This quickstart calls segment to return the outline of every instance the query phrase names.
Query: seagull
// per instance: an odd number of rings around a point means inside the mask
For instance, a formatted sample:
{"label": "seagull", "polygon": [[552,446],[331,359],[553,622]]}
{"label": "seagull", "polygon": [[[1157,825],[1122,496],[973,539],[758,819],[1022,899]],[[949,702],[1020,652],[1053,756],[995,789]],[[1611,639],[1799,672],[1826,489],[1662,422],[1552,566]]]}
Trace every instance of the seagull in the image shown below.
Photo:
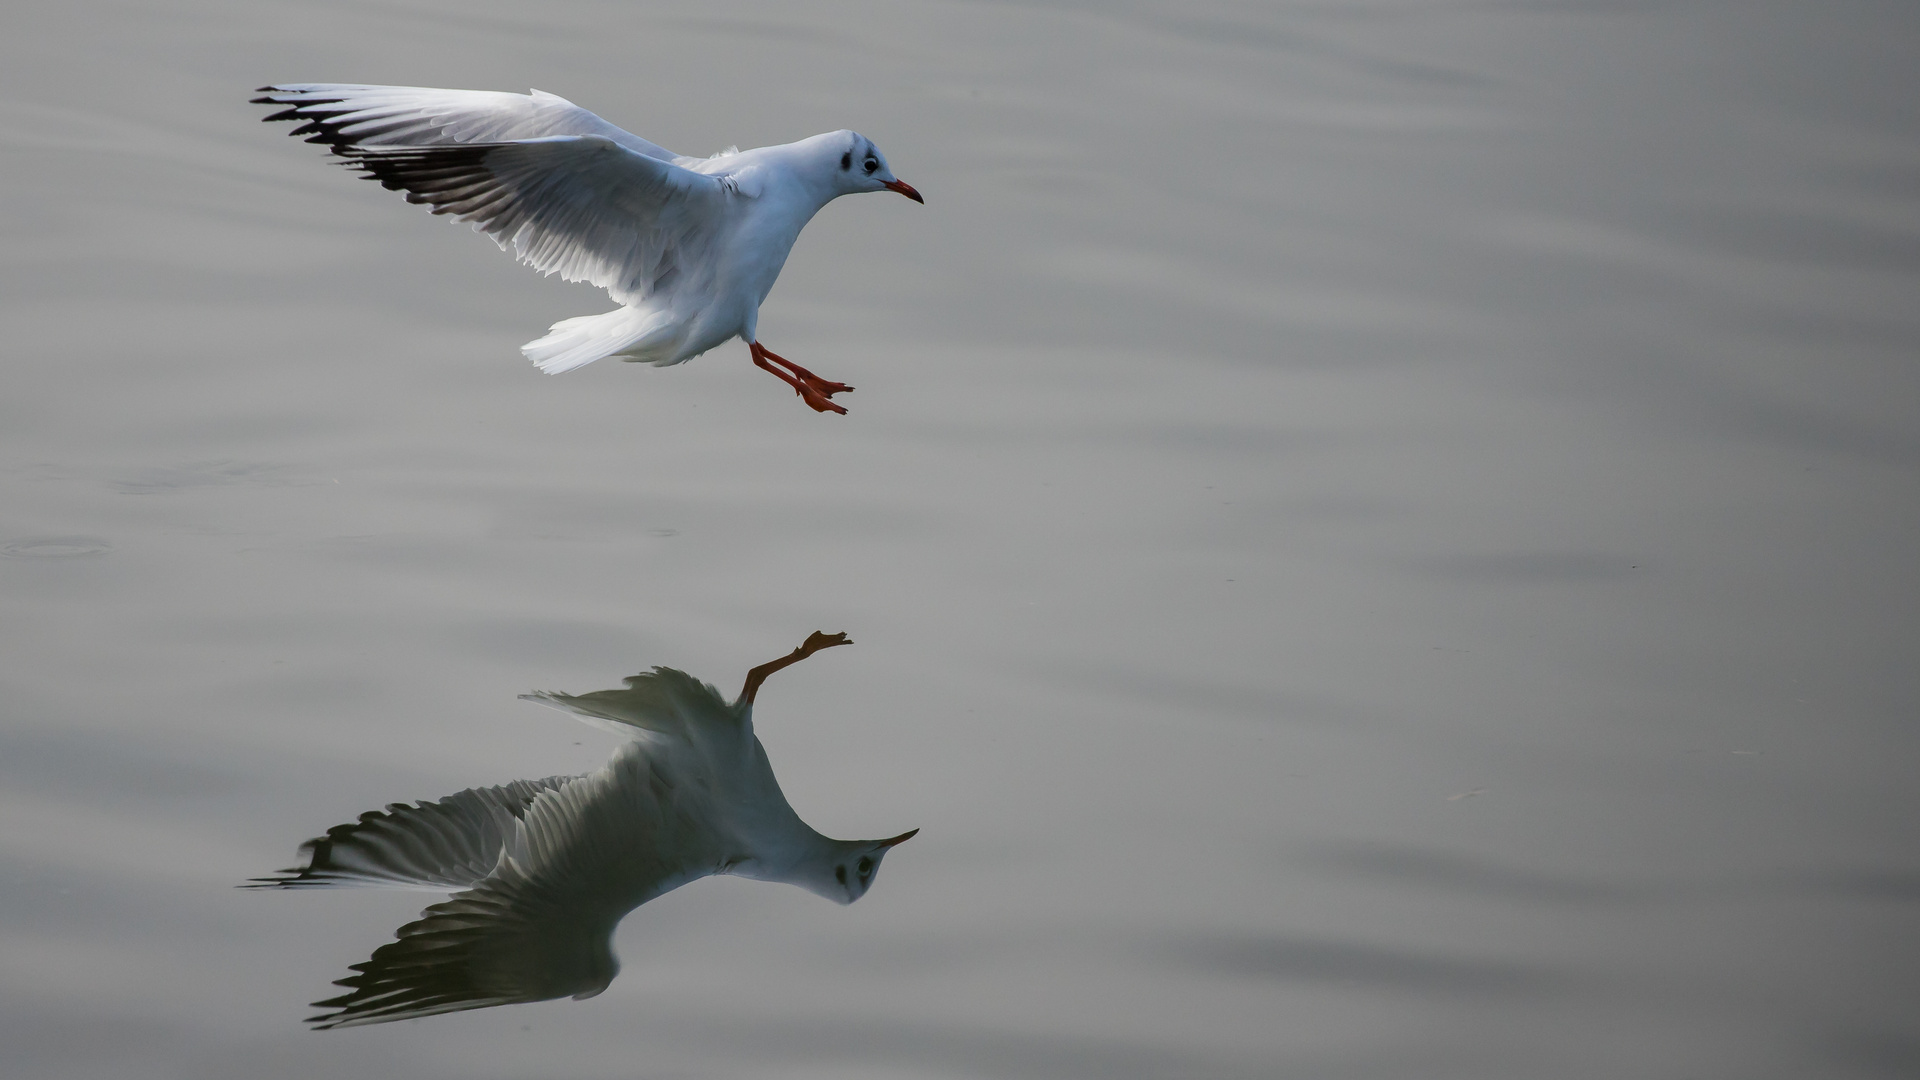
{"label": "seagull", "polygon": [[888,850],[917,834],[918,829],[884,840],[845,841],[827,838],[801,821],[782,793],[751,723],[754,697],[768,675],[824,649],[851,643],[845,634],[814,633],[788,655],[749,670],[741,695],[728,704],[712,686],[665,666],[624,680],[625,688],[573,696],[549,692],[521,695],[628,738],[599,771],[466,790],[440,800],[368,812],[300,846],[304,864],[248,883],[247,888],[294,889],[340,886],[380,886],[458,892],[429,907],[337,984],[349,992],[313,1005],[330,1011],[307,1019],[319,1030],[570,996],[582,1000],[604,991],[619,971],[610,940],[617,925],[632,909],[693,880],[717,873],[794,884],[843,905],[867,893]]}
{"label": "seagull", "polygon": [[541,371],[558,375],[608,356],[663,366],[681,363],[737,336],[747,343],[754,363],[785,381],[816,412],[847,412],[829,399],[854,387],[821,378],[765,348],[757,339],[757,316],[802,228],[825,204],[842,195],[886,190],[925,204],[918,190],[896,178],[873,141],[846,129],[780,145],[699,158],[676,154],[627,132],[557,95],[350,84],[288,83],[261,87],[254,103],[287,107],[263,119],[301,122],[290,134],[328,145],[366,178],[474,227],[539,271],[601,286],[623,306],[605,314],[565,319],[521,350]]}

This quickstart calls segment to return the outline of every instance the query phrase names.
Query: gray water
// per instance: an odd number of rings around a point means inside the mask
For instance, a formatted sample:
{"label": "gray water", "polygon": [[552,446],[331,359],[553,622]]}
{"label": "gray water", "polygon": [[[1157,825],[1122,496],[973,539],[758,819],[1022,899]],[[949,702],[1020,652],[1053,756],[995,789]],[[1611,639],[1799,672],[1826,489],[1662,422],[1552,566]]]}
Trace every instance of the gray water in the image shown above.
{"label": "gray water", "polygon": [[[0,327],[7,355],[0,435],[0,1074],[23,1078],[583,1077],[1864,1077],[1920,1075],[1920,677],[1915,677],[1920,491],[1920,17],[1910,3],[1581,2],[520,4],[183,2],[16,5],[0,18]],[[921,831],[852,908],[746,879],[705,879],[634,911],[615,938],[625,970],[603,995],[315,1034],[306,1007],[432,898],[383,891],[245,892],[236,883],[291,864],[297,842],[382,804],[598,766],[614,740],[515,696],[594,690],[661,663],[725,687],[819,628],[856,640],[769,681],[755,718],[794,807],[832,836]],[[808,227],[759,321],[767,345],[856,391],[847,417],[814,415],[732,344],[674,370],[611,363],[542,377],[515,350],[555,320],[611,306],[598,290],[544,279],[260,122],[250,89],[290,79],[553,91],[683,154],[859,129],[927,199],[843,198]]]}

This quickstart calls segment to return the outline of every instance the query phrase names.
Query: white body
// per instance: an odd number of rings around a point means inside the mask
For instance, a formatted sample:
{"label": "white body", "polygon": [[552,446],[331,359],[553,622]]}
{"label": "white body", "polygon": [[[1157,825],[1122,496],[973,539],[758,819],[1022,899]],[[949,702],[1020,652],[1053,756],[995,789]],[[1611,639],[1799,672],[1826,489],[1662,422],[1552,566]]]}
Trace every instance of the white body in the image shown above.
{"label": "white body", "polygon": [[545,372],[560,373],[610,355],[662,365],[679,363],[735,337],[756,341],[758,308],[772,288],[802,227],[828,202],[842,194],[889,189],[920,197],[896,179],[871,141],[851,131],[836,131],[788,144],[699,158],[675,154],[633,135],[554,95],[335,84],[283,84],[267,87],[258,102],[291,106],[268,118],[307,121],[293,132],[330,145],[373,179],[473,225],[541,271],[601,285],[624,306],[610,313],[564,320],[521,351]]}

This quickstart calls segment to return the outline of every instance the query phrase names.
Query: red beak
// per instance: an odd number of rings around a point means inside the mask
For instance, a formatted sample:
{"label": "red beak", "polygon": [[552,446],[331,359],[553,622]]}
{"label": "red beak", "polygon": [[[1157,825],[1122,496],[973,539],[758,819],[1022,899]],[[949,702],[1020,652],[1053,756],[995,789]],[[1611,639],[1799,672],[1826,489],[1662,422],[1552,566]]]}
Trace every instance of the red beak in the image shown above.
{"label": "red beak", "polygon": [[908,184],[898,179],[884,182],[883,186],[906,197],[911,199],[917,203],[924,205],[924,200],[918,191]]}

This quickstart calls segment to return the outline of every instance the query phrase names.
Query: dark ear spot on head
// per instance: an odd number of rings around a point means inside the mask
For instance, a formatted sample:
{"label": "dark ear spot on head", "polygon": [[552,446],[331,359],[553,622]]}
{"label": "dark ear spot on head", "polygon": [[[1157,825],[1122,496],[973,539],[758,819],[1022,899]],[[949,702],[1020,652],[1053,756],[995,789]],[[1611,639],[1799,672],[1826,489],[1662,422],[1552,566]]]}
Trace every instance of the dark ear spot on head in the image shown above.
{"label": "dark ear spot on head", "polygon": [[845,171],[850,169],[852,157],[850,151],[844,153],[839,166]]}
{"label": "dark ear spot on head", "polygon": [[847,873],[845,865],[836,866],[835,872],[835,876],[838,882],[844,886],[847,882]]}

